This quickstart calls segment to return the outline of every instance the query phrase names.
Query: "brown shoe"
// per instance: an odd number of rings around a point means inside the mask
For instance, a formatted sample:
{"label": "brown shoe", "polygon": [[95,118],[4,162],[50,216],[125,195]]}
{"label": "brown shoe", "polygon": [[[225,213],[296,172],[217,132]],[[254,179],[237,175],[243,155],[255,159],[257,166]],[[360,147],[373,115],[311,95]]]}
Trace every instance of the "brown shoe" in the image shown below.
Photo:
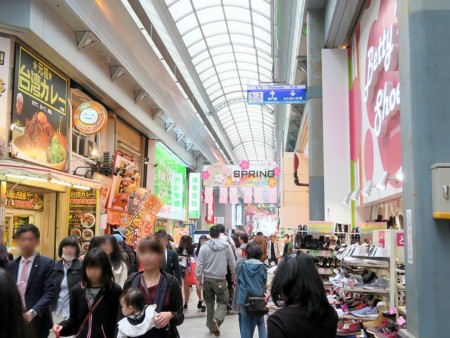
{"label": "brown shoe", "polygon": [[220,335],[220,328],[216,320],[213,319],[211,322],[211,332],[217,337],[221,336]]}

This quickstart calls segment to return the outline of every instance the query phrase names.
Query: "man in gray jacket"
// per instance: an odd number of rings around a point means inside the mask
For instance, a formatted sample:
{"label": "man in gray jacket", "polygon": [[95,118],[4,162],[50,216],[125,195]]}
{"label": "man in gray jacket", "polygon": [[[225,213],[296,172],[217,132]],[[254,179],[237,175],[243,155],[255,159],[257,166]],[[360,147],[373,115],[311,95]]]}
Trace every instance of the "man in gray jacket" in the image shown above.
{"label": "man in gray jacket", "polygon": [[[204,298],[207,309],[207,321],[206,325],[215,336],[220,336],[220,326],[225,319],[229,297],[226,278],[227,270],[228,265],[234,279],[235,272],[235,258],[230,245],[219,238],[220,232],[216,225],[210,228],[210,239],[206,244],[201,247],[197,261],[196,274],[199,282],[203,280],[203,286]],[[215,302],[217,296],[217,310],[215,307]]]}

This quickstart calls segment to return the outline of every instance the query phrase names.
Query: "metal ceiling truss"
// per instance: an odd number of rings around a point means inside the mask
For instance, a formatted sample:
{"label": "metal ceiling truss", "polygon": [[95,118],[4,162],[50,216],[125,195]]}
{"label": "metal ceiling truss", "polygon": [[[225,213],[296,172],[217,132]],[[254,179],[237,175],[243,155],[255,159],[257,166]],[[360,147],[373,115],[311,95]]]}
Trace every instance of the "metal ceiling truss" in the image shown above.
{"label": "metal ceiling truss", "polygon": [[[222,151],[225,157],[231,162],[233,162],[233,158],[228,153],[221,139],[219,138],[207,117],[206,114],[197,100],[191,89],[189,87],[184,77],[178,68],[173,58],[166,47],[160,36],[154,27],[149,17],[139,0],[127,0],[130,5],[160,53],[188,98],[201,119],[204,125],[210,132],[218,146]],[[186,146],[187,151],[193,148],[193,144],[189,143],[189,146]],[[154,5],[158,5],[157,1]]]}

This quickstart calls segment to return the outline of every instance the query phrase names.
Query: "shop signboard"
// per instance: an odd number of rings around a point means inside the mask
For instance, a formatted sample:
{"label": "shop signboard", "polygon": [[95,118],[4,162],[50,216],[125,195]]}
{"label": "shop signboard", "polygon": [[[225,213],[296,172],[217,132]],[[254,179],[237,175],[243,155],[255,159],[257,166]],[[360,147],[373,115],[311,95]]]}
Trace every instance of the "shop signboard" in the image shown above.
{"label": "shop signboard", "polygon": [[7,190],[7,196],[5,206],[8,208],[20,209],[42,211],[44,208],[44,194],[30,192],[19,190]]}
{"label": "shop signboard", "polygon": [[[365,223],[361,223],[359,226],[359,232],[361,239],[365,239],[369,241],[372,241],[373,236],[373,232],[376,230],[386,230],[387,228],[387,223],[385,222],[367,222]],[[377,244],[381,245],[385,245],[384,233],[383,231],[383,239],[378,243]]]}
{"label": "shop signboard", "polygon": [[[370,181],[376,184],[387,172],[389,177],[396,176],[402,169],[401,133],[400,116],[400,89],[398,55],[398,32],[396,12],[397,0],[387,0],[383,1],[371,1],[365,9],[357,26],[349,53],[350,90],[349,94],[351,158],[355,173],[355,186],[364,186]],[[388,180],[386,190],[380,192],[364,198],[364,203],[373,202],[381,198],[386,198],[402,192],[402,182],[397,180]]]}
{"label": "shop signboard", "polygon": [[67,136],[69,108],[69,79],[54,68],[48,63],[21,45],[16,44],[15,80],[14,85],[14,102],[12,120],[14,127],[12,132],[11,153],[14,157],[55,169],[60,170],[66,170],[68,150]]}
{"label": "shop signboard", "polygon": [[99,132],[106,127],[108,117],[107,112],[103,105],[97,102],[93,101],[87,101],[77,106],[73,113],[73,126],[81,132],[81,133],[89,135],[98,133]]}
{"label": "shop signboard", "polygon": [[201,191],[201,173],[191,173],[189,176],[189,191],[188,219],[200,219],[201,196],[202,192]]}
{"label": "shop signboard", "polygon": [[140,176],[138,168],[134,162],[130,159],[121,155],[119,152],[116,152],[113,167],[114,168],[112,177],[111,190],[109,194],[107,206],[108,219],[108,223],[117,226],[126,226],[131,217],[128,213],[130,198],[137,190],[140,184]]}
{"label": "shop signboard", "polygon": [[278,177],[280,176],[281,172],[280,168],[274,163],[269,163],[265,165],[254,165],[245,160],[239,163],[239,165],[229,165],[218,163],[210,166],[206,166],[202,173],[203,184],[206,186],[242,186],[240,187],[249,186],[267,186],[271,188],[278,186]]}
{"label": "shop signboard", "polygon": [[158,217],[168,219],[178,220],[182,221],[186,219],[186,187],[185,183],[186,179],[186,167],[179,161],[161,144],[157,142],[156,149],[156,162],[158,165],[155,169],[155,195],[162,201],[164,205],[158,215]]}
{"label": "shop signboard", "polygon": [[6,156],[7,152],[7,146],[8,142],[7,137],[9,128],[7,114],[9,110],[10,102],[10,93],[9,89],[11,88],[10,69],[11,51],[11,40],[8,38],[0,37],[0,157]]}
{"label": "shop signboard", "polygon": [[269,85],[264,85],[262,86],[248,86],[247,93],[247,103],[250,104],[305,104],[307,97],[307,91],[306,86],[302,85],[275,85],[277,86]]}
{"label": "shop signboard", "polygon": [[94,173],[92,180],[93,180],[101,184],[99,191],[100,207],[102,212],[105,212],[107,207],[108,199],[111,190],[112,182],[113,181],[111,177],[109,177],[102,175],[98,173]]}
{"label": "shop signboard", "polygon": [[79,189],[72,188],[70,190],[68,224],[69,222],[69,235],[75,236],[79,242],[83,252],[86,252],[89,246],[91,240],[96,234],[97,213],[98,197],[97,190],[93,189],[88,191]]}

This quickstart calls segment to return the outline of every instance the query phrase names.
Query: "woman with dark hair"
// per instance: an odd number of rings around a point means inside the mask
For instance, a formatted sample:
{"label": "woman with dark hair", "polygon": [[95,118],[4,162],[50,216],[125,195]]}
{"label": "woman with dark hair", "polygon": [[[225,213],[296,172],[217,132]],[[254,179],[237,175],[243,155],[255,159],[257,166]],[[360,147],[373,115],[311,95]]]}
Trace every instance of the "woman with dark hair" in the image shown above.
{"label": "woman with dark hair", "polygon": [[77,238],[73,236],[68,236],[62,240],[59,246],[58,255],[62,259],[55,263],[55,268],[54,279],[56,288],[56,292],[51,306],[53,313],[53,322],[59,322],[68,319],[70,316],[70,290],[81,281],[81,263],[78,258],[80,254],[80,247]]}
{"label": "woman with dark hair", "polygon": [[22,301],[15,282],[12,279],[7,271],[3,269],[0,269],[0,324],[0,337],[9,338],[28,338],[32,337],[26,324],[23,314]]}
{"label": "woman with dark hair", "polygon": [[241,338],[252,338],[257,325],[259,338],[267,338],[267,332],[263,316],[261,317],[256,317],[249,312],[246,305],[248,297],[253,296],[264,296],[264,291],[267,281],[267,270],[265,266],[261,261],[263,255],[263,251],[260,245],[256,242],[252,242],[246,246],[246,260],[241,263],[239,270],[237,273],[238,287],[237,304],[239,305],[240,323]]}
{"label": "woman with dark hair", "polygon": [[323,284],[314,262],[310,256],[305,254],[293,254],[285,258],[279,265],[276,271],[272,284],[271,294],[274,301],[277,306],[283,306],[283,308],[277,311],[268,318],[268,338],[285,338],[298,337],[300,332],[302,338],[336,338],[338,316],[327,300]]}
{"label": "woman with dark hair", "polygon": [[6,268],[6,266],[9,260],[9,256],[7,250],[5,246],[0,244],[0,269],[2,269]]}
{"label": "woman with dark hair", "polygon": [[[155,327],[140,338],[178,338],[179,334],[176,327],[182,324],[184,320],[183,307],[183,301],[180,286],[176,277],[164,272],[161,267],[165,259],[165,250],[159,239],[155,236],[151,236],[140,241],[137,247],[137,253],[138,259],[144,271],[131,274],[125,284],[124,291],[131,287],[140,289],[145,294],[145,301],[147,305],[156,305],[156,310]],[[123,318],[120,314],[119,319]]]}
{"label": "woman with dark hair", "polygon": [[116,238],[112,235],[103,238],[103,239],[100,245],[101,250],[107,254],[111,264],[114,277],[116,283],[123,287],[128,276],[128,270],[127,266],[123,260],[122,252]]}
{"label": "woman with dark hair", "polygon": [[71,289],[70,306],[70,317],[58,325],[54,325],[54,330],[62,336],[69,336],[74,335],[78,338],[102,337],[107,338],[114,337],[114,333],[116,328],[116,320],[119,307],[119,300],[121,293],[121,287],[115,283],[111,266],[107,255],[99,249],[93,249],[87,253],[82,264],[81,275],[81,282]]}
{"label": "woman with dark hair", "polygon": [[[184,299],[185,303],[184,306],[184,310],[188,310],[188,304],[190,297],[190,289],[191,285],[187,284],[185,278],[185,273],[187,268],[191,269],[192,262],[195,262],[195,257],[194,259],[195,253],[192,237],[187,235],[181,237],[177,250],[177,252],[180,261],[181,275],[184,282]],[[198,306],[201,310],[203,301],[201,297]]]}

